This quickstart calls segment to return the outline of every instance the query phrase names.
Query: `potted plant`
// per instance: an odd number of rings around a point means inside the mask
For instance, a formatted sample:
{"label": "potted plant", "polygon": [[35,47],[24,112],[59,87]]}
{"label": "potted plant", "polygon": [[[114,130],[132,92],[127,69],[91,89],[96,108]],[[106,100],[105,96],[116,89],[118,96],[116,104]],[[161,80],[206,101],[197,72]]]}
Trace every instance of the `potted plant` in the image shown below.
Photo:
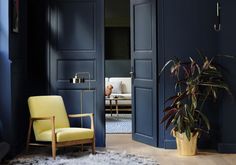
{"label": "potted plant", "polygon": [[209,58],[200,54],[201,59],[194,60],[193,58],[189,57],[189,61],[185,62],[182,61],[177,58],[170,60],[165,64],[160,73],[164,71],[167,66],[171,65],[170,70],[171,75],[175,82],[175,95],[170,97],[166,101],[166,103],[170,103],[164,109],[165,114],[161,122],[161,123],[165,122],[165,126],[166,130],[171,124],[173,126],[172,133],[175,138],[176,136],[177,149],[180,155],[195,155],[197,148],[197,139],[201,132],[209,132],[210,128],[209,120],[203,111],[204,104],[208,98],[212,97],[213,99],[217,99],[218,93],[221,89],[226,91],[230,94],[229,88],[225,81],[218,65],[216,65],[215,60],[216,57]]}

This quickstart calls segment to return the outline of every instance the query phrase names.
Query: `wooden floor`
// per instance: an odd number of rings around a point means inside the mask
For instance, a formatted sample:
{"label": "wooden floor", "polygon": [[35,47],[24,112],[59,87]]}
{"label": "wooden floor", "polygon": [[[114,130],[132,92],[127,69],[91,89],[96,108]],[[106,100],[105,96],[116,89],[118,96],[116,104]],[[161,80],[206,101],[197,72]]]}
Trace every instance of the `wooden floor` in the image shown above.
{"label": "wooden floor", "polygon": [[107,134],[106,139],[106,150],[121,151],[121,152],[126,151],[127,153],[134,154],[144,156],[154,159],[161,165],[236,165],[236,154],[220,154],[214,151],[203,151],[199,152],[197,156],[181,156],[177,155],[176,150],[170,150],[152,147],[132,140],[131,138],[131,134]]}

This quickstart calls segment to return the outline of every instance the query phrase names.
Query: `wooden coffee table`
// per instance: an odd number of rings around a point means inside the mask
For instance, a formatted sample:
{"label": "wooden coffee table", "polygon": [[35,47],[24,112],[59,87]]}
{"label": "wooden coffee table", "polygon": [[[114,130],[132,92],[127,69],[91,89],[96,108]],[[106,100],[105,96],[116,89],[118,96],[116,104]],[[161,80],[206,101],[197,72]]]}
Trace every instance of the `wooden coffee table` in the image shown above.
{"label": "wooden coffee table", "polygon": [[105,99],[109,101],[110,109],[111,117],[112,115],[112,109],[113,111],[112,106],[112,101],[116,102],[115,103],[115,107],[117,118],[119,115],[119,106],[118,101],[123,100],[131,100],[131,98],[121,97],[117,96],[119,97],[115,97],[111,96],[112,97],[105,97],[107,98]]}

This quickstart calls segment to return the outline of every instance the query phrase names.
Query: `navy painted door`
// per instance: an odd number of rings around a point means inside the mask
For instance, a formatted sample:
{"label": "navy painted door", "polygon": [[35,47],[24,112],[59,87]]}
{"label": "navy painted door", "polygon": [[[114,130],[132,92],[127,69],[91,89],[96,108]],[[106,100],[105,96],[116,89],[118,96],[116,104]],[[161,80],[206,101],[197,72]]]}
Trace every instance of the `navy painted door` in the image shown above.
{"label": "navy painted door", "polygon": [[[58,94],[63,97],[68,114],[85,113],[95,113],[96,146],[105,146],[104,121],[104,79],[104,64],[103,45],[104,41],[103,36],[104,32],[103,0],[51,0],[50,6],[49,17],[50,40],[48,44],[49,48],[48,64],[49,66],[49,84],[50,94]],[[91,80],[88,79],[88,75],[84,75],[86,79],[85,83],[77,84],[73,84],[69,83],[69,79],[73,77],[78,72],[90,72]],[[71,123],[72,126],[78,124],[83,124],[83,126],[88,126],[89,122],[88,120],[79,121],[74,119]],[[91,88],[89,91],[89,81],[91,84]]]}
{"label": "navy painted door", "polygon": [[157,92],[156,77],[156,0],[131,0],[131,66],[133,74],[132,78],[133,85],[132,90],[133,98],[132,103],[133,101],[133,124],[132,135],[133,139],[150,145],[157,146],[157,113],[156,96]]}

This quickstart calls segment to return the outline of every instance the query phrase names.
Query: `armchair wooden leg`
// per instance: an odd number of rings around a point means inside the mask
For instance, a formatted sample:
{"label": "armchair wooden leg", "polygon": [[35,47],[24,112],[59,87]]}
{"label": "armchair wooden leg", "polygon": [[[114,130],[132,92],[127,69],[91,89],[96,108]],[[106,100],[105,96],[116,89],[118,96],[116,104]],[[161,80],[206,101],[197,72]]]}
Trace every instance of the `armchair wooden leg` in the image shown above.
{"label": "armchair wooden leg", "polygon": [[95,154],[95,139],[93,139],[92,146],[92,154]]}
{"label": "armchair wooden leg", "polygon": [[56,146],[55,142],[52,142],[52,156],[55,161],[56,155]]}
{"label": "armchair wooden leg", "polygon": [[55,125],[55,118],[53,115],[52,122],[52,156],[55,161],[56,155],[56,140]]}
{"label": "armchair wooden leg", "polygon": [[33,123],[31,119],[30,119],[28,132],[26,146],[26,151],[28,151],[29,147],[30,139],[31,133],[32,123]]}

